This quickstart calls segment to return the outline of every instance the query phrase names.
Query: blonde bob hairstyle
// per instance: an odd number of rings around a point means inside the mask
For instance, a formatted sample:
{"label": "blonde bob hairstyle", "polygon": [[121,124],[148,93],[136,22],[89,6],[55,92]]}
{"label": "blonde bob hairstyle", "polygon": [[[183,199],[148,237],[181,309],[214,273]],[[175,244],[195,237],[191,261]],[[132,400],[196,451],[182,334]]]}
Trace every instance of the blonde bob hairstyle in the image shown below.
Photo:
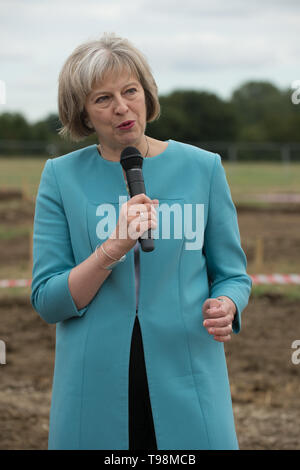
{"label": "blonde bob hairstyle", "polygon": [[126,39],[117,36],[113,33],[106,33],[99,39],[86,42],[78,46],[68,58],[64,64],[59,75],[58,94],[58,104],[59,116],[62,126],[58,133],[63,137],[68,137],[74,141],[80,141],[96,131],[87,125],[87,114],[85,110],[86,99],[96,83],[99,83],[108,76],[117,76],[126,71],[133,74],[139,81],[144,89],[147,114],[146,118],[148,123],[158,118],[160,111],[157,86],[144,55]]}

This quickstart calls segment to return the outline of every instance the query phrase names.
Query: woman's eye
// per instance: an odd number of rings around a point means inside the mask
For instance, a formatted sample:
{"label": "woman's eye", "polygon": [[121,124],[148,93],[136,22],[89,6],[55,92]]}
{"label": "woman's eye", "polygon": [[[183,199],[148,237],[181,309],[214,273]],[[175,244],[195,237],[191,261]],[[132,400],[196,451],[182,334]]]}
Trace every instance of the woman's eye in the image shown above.
{"label": "woman's eye", "polygon": [[126,93],[131,94],[133,94],[137,91],[136,88],[131,88],[127,90]]}
{"label": "woman's eye", "polygon": [[104,103],[108,100],[108,96],[101,96],[97,98],[96,103]]}

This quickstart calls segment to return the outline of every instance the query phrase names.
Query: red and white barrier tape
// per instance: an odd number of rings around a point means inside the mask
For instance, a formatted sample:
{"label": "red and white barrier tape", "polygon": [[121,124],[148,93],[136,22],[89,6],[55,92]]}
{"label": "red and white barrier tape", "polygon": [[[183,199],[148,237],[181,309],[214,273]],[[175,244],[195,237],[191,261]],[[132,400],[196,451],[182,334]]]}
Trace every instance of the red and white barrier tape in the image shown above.
{"label": "red and white barrier tape", "polygon": [[264,275],[260,274],[262,275],[251,275],[252,280],[254,285],[263,284],[278,284],[276,285],[282,284],[280,285],[287,284],[300,284],[300,275],[298,274],[278,274]]}
{"label": "red and white barrier tape", "polygon": [[[288,285],[296,284],[300,284],[300,274],[273,274],[269,275],[260,274],[256,275],[250,275],[254,285],[268,284],[279,285],[290,284]],[[18,280],[0,280],[0,288],[17,287],[29,287],[31,284],[31,279],[20,279]]]}
{"label": "red and white barrier tape", "polygon": [[13,279],[14,280],[0,280],[0,288],[15,287],[27,287],[31,285],[31,279],[21,279],[17,280]]}

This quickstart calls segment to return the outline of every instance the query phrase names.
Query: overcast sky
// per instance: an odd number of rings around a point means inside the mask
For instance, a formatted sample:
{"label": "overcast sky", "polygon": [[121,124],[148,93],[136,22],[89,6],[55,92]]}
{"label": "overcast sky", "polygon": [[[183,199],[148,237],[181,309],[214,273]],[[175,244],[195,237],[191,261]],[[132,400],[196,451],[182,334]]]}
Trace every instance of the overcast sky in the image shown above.
{"label": "overcast sky", "polygon": [[62,64],[75,47],[82,42],[99,37],[105,32],[114,32],[132,41],[147,57],[162,95],[176,88],[191,88],[216,92],[220,97],[229,98],[233,90],[248,79],[269,80],[281,88],[289,88],[294,80],[300,79],[300,0],[294,0],[184,0],[131,0],[127,2],[123,0],[0,0],[0,79],[6,84],[6,104],[0,104],[0,111],[20,111],[32,122],[45,117],[49,112],[57,112],[57,79]]}

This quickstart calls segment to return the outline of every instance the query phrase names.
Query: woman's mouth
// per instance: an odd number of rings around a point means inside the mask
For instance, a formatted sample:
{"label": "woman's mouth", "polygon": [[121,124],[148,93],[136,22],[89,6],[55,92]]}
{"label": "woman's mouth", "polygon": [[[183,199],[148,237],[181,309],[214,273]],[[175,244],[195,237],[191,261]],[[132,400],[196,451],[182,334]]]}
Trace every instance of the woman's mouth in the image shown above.
{"label": "woman's mouth", "polygon": [[120,130],[128,130],[132,128],[134,126],[135,122],[134,120],[128,120],[130,121],[126,121],[120,124],[118,127]]}

